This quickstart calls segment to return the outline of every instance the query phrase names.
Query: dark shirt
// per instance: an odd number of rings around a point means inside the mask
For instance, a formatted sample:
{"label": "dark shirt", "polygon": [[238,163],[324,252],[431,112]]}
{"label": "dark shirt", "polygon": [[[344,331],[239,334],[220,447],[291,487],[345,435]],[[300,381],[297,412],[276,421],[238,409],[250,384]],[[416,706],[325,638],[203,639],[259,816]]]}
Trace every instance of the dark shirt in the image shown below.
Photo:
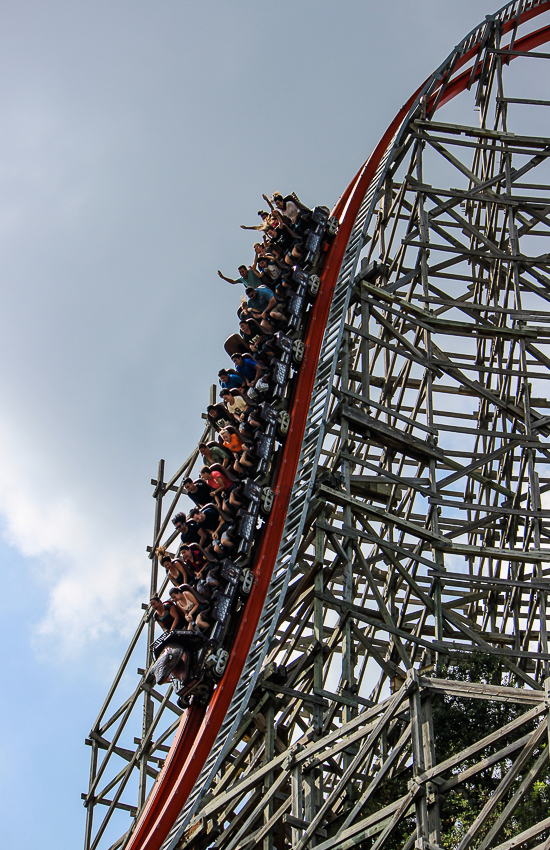
{"label": "dark shirt", "polygon": [[165,602],[163,603],[165,611],[164,615],[161,617],[155,613],[154,618],[164,630],[169,630],[172,626],[175,621],[170,612],[173,602]]}
{"label": "dark shirt", "polygon": [[208,414],[208,418],[212,425],[218,430],[220,430],[230,424],[231,421],[227,411],[223,405],[219,403],[214,405],[212,410]]}
{"label": "dark shirt", "polygon": [[220,518],[218,511],[213,507],[208,506],[203,509],[204,516],[204,520],[198,523],[199,528],[205,531],[211,532],[215,530],[219,524]]}
{"label": "dark shirt", "polygon": [[177,576],[170,575],[170,579],[176,583],[176,585],[180,585],[185,583],[187,581],[187,577],[185,569],[181,561],[175,561],[178,572]]}
{"label": "dark shirt", "polygon": [[284,252],[289,247],[293,240],[293,236],[282,226],[277,228],[277,234],[273,237],[269,237],[269,243],[276,246],[280,247]]}
{"label": "dark shirt", "polygon": [[247,323],[249,328],[249,333],[241,329],[240,334],[247,346],[250,347],[251,344],[256,343],[266,335],[264,330],[260,326],[254,319],[249,319]]}
{"label": "dark shirt", "polygon": [[207,562],[207,560],[198,547],[191,545],[190,548],[190,556],[185,561],[186,566],[195,576]]}
{"label": "dark shirt", "polygon": [[202,507],[212,501],[212,491],[209,485],[202,479],[197,479],[194,483],[198,489],[194,492],[186,492],[189,497],[198,507]]}
{"label": "dark shirt", "polygon": [[187,531],[182,531],[181,536],[181,540],[183,544],[199,543],[200,539],[198,531],[198,525],[195,520],[191,519],[186,523]]}

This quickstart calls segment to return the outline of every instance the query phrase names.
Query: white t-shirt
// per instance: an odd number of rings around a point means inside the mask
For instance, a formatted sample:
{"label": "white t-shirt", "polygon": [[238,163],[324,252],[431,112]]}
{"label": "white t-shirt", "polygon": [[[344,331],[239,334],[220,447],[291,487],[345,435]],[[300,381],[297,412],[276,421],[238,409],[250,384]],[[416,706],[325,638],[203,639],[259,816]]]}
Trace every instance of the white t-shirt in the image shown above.
{"label": "white t-shirt", "polygon": [[280,211],[282,214],[291,220],[293,224],[294,224],[300,212],[297,206],[291,201],[286,201],[286,208]]}
{"label": "white t-shirt", "polygon": [[281,269],[277,267],[277,266],[273,264],[269,264],[265,269],[273,281],[276,281],[280,277],[281,273]]}
{"label": "white t-shirt", "polygon": [[228,396],[225,403],[227,408],[232,415],[238,410],[242,410],[246,409],[247,405],[246,401],[240,396]]}

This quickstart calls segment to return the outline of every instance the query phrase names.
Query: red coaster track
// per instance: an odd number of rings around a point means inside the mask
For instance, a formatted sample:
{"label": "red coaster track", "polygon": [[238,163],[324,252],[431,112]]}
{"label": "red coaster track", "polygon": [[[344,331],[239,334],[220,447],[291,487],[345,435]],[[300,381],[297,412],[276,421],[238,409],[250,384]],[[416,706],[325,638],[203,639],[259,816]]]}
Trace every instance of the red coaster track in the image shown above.
{"label": "red coaster track", "polygon": [[[160,850],[197,779],[228,709],[253,640],[271,578],[281,538],[289,499],[297,467],[316,370],[332,296],[351,231],[363,199],[384,154],[400,126],[426,91],[425,106],[427,116],[477,81],[482,71],[481,64],[475,62],[484,44],[479,40],[463,49],[458,48],[437,72],[419,87],[397,114],[372,154],[352,180],[332,212],[340,221],[340,229],[329,251],[321,277],[321,288],[313,306],[304,340],[306,351],[295,385],[290,427],[274,488],[276,498],[268,521],[265,526],[255,566],[256,577],[224,676],[208,706],[193,706],[184,714],[168,756],[134,831],[126,845],[127,850]],[[525,11],[509,15],[502,25],[502,33],[516,32],[518,26],[550,9],[550,0],[544,0],[536,4],[525,3]],[[513,38],[513,52],[528,52],[550,40],[550,25],[520,38]],[[456,72],[473,60],[473,66],[461,73]],[[504,9],[515,7],[515,2]]]}

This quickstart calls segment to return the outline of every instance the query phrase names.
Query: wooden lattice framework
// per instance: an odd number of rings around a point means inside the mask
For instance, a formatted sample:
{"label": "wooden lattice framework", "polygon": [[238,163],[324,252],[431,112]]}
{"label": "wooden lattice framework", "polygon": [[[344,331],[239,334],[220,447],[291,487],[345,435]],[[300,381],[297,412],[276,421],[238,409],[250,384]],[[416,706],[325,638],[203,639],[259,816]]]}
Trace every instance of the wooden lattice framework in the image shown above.
{"label": "wooden lattice framework", "polygon": [[[479,127],[437,122],[419,108],[402,135],[402,153],[387,172],[349,303],[326,435],[294,580],[289,588],[263,678],[218,777],[180,848],[351,848],[453,846],[440,830],[439,799],[494,764],[501,774],[494,791],[456,843],[460,847],[548,846],[550,818],[530,824],[528,832],[504,843],[503,838],[516,828],[515,809],[548,765],[548,664],[547,609],[550,514],[544,494],[549,491],[550,282],[546,239],[550,236],[549,140],[521,132],[523,98],[506,99],[498,26],[491,26],[481,60],[487,66],[474,92],[480,115]],[[434,746],[431,704],[433,696],[521,705],[513,722],[480,735],[479,739],[443,762]],[[438,666],[460,659],[466,670],[471,656],[503,671],[499,685],[438,678]]]}
{"label": "wooden lattice framework", "polygon": [[[380,181],[375,214],[368,218],[341,328],[341,342],[308,514],[291,580],[264,669],[227,754],[196,815],[173,847],[206,850],[394,848],[550,848],[550,817],[519,809],[548,778],[550,676],[546,610],[550,571],[549,434],[550,258],[543,237],[550,237],[550,140],[537,132],[537,116],[549,103],[517,95],[529,78],[520,68],[549,59],[550,55],[514,49],[515,31],[504,45],[499,16],[489,19],[472,70],[468,109],[479,109],[479,124],[449,124],[426,94],[412,111]],[[132,697],[105,722],[105,706],[90,740],[93,750],[86,850],[95,850],[104,833],[92,839],[92,813],[98,802],[137,815],[180,715],[169,696],[148,690],[143,677]],[[466,747],[451,739],[445,751],[438,722],[457,705],[486,706],[487,726],[473,729]],[[161,540],[182,490],[177,483],[193,464],[194,457],[166,484],[161,467],[156,484],[155,542]],[[448,816],[462,789],[488,775],[490,792],[467,814],[457,808],[452,835]],[[143,726],[135,748],[121,748],[117,731],[106,739],[107,727],[123,731],[145,688]],[[102,790],[97,759],[102,749],[123,759],[124,767]],[[138,805],[123,804],[121,795],[135,767],[139,769]],[[161,500],[175,490],[167,512]],[[111,848],[124,847],[128,831]],[[507,97],[508,76],[515,96]]]}

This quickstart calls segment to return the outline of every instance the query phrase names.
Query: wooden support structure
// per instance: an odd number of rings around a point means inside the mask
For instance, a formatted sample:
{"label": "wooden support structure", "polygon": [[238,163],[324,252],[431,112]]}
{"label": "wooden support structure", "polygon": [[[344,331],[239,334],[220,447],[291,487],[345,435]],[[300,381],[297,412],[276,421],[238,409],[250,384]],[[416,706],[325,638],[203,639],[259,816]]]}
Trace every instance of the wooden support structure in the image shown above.
{"label": "wooden support structure", "polygon": [[[503,98],[505,70],[498,27],[492,23],[480,61],[484,68],[479,127],[453,124],[416,113],[402,133],[400,165],[388,169],[360,256],[342,328],[340,351],[312,499],[323,507],[303,531],[299,555],[267,663],[273,673],[258,686],[249,705],[249,728],[241,728],[199,812],[177,847],[192,850],[256,848],[261,824],[271,826],[271,844],[262,829],[263,848],[436,848],[449,845],[449,798],[492,767],[498,780],[488,800],[453,834],[461,850],[480,843],[487,850],[526,822],[516,813],[541,775],[547,780],[548,705],[544,688],[549,671],[546,607],[550,588],[549,457],[547,401],[550,375],[550,259],[537,235],[550,236],[550,187],[543,175],[550,139],[527,131],[515,98]],[[511,706],[466,745],[442,747],[441,705],[466,705]],[[275,731],[258,738],[234,771],[259,709],[266,716],[266,696],[271,707]],[[259,785],[279,788],[276,801],[254,796]],[[549,826],[531,824],[523,830],[539,842]],[[248,813],[235,832],[230,825],[242,806]],[[273,734],[288,743],[283,753],[272,750]],[[213,840],[208,830],[215,818],[223,830]],[[487,682],[474,679],[485,668]]]}
{"label": "wooden support structure", "polygon": [[[550,820],[534,803],[541,782],[549,788],[550,657],[547,612],[550,583],[550,255],[541,236],[550,237],[550,138],[542,136],[537,118],[547,103],[521,95],[523,62],[543,41],[521,33],[520,20],[536,3],[518,0],[485,21],[464,64],[457,56],[421,96],[390,145],[360,237],[350,242],[349,285],[342,313],[323,426],[315,458],[315,475],[289,581],[263,668],[215,773],[182,830],[164,844],[165,850],[307,850],[480,848],[548,847]],[[116,704],[130,657],[150,627],[146,614],[91,734],[92,757],[85,850],[96,850],[113,813],[122,820],[142,808],[177,721],[170,697],[144,692],[144,680]],[[152,545],[170,544],[167,528],[194,456],[167,483],[161,467],[154,482],[157,508]],[[448,99],[455,75],[467,73],[469,84],[461,103],[479,110],[479,125],[437,121],[435,109]],[[144,700],[137,750],[128,746],[123,734],[140,698]],[[94,833],[91,820],[97,802],[110,814]],[[120,797],[134,773],[137,794],[130,803]],[[445,723],[461,709],[463,721],[454,732]],[[122,836],[110,848],[123,847],[129,834],[126,819]],[[486,795],[470,793],[477,782]]]}

